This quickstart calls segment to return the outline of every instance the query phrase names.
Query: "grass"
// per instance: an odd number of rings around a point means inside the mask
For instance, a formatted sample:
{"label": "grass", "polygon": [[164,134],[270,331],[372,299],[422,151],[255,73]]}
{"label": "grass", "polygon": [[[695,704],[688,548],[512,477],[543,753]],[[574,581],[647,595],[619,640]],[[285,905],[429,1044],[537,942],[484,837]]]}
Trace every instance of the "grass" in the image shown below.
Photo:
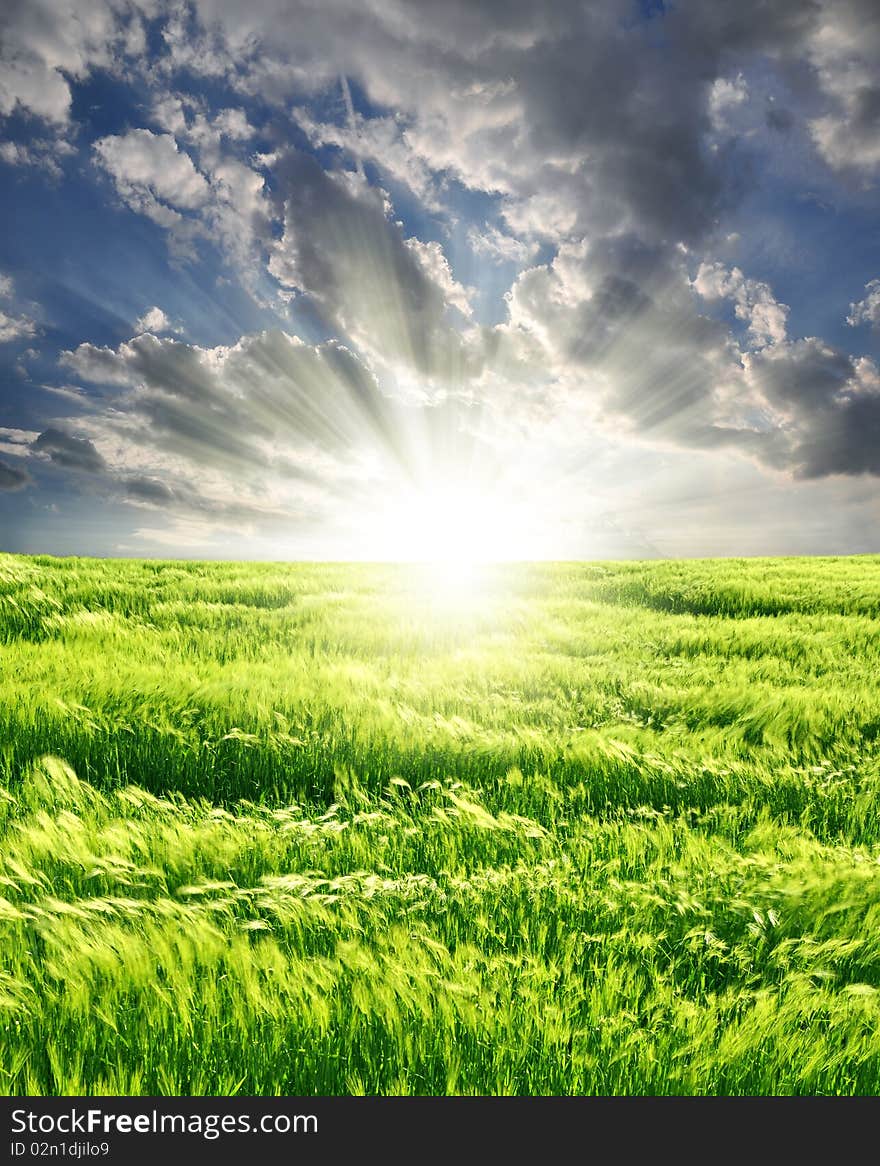
{"label": "grass", "polygon": [[480,589],[451,600],[412,569],[385,566],[123,562],[0,556],[0,1091],[14,1094],[877,1093],[880,1082],[880,558],[531,565],[486,568]]}

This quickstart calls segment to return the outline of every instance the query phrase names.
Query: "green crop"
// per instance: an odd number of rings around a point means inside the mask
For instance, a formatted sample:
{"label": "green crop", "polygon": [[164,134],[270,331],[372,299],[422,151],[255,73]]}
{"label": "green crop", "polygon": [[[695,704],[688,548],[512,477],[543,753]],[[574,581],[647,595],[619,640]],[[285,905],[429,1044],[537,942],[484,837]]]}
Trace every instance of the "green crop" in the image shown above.
{"label": "green crop", "polygon": [[0,556],[0,1091],[15,1094],[483,1094],[878,1093],[880,1080],[880,558],[503,565],[483,568],[475,590],[450,596],[407,566],[107,561]]}

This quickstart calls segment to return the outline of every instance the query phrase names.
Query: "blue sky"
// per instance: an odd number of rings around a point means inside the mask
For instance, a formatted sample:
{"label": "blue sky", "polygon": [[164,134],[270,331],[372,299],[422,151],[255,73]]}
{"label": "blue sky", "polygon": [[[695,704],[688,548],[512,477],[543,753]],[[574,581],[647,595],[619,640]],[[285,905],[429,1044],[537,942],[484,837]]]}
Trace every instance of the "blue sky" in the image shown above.
{"label": "blue sky", "polygon": [[0,42],[0,377],[0,550],[56,553],[296,558],[412,557],[427,553],[426,525],[501,558],[876,552],[880,453],[880,15],[870,1],[718,5],[461,3],[186,0],[35,0],[5,8]]}

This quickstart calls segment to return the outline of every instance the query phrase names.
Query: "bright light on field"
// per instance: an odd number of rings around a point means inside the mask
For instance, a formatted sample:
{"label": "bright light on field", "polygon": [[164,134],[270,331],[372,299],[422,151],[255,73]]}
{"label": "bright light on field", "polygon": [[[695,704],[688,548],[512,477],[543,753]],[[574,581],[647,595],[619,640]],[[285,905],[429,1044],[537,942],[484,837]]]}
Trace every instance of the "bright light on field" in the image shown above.
{"label": "bright light on field", "polygon": [[414,489],[391,500],[375,516],[368,538],[377,559],[430,564],[451,583],[457,580],[467,581],[475,566],[482,563],[523,558],[521,524],[517,520],[516,510],[483,492],[454,485]]}

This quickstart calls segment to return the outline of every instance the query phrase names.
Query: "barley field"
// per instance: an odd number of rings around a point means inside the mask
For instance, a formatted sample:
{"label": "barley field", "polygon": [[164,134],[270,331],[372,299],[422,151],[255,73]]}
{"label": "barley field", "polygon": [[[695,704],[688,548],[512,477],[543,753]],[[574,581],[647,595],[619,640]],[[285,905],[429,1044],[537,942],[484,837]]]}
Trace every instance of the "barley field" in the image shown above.
{"label": "barley field", "polygon": [[425,569],[405,566],[114,561],[0,555],[0,1091],[11,1094],[877,1094],[880,1082],[880,557],[484,566],[466,586],[439,586]]}

